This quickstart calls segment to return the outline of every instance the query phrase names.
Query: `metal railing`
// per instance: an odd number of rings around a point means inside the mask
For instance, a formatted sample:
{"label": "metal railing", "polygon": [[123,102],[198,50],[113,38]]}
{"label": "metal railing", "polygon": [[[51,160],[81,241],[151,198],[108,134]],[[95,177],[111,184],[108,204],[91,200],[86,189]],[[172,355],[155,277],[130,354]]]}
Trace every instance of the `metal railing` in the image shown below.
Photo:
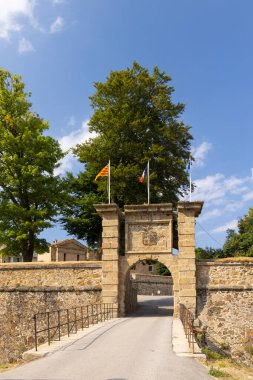
{"label": "metal railing", "polygon": [[36,314],[33,316],[34,322],[35,346],[35,350],[38,351],[38,345],[47,341],[49,346],[54,339],[60,341],[62,336],[66,335],[70,336],[71,333],[77,333],[78,330],[86,328],[97,323],[110,319],[114,317],[114,304],[110,303],[98,303],[52,311],[48,311]]}
{"label": "metal railing", "polygon": [[180,309],[180,318],[183,325],[186,337],[188,341],[189,347],[192,351],[195,354],[194,345],[196,343],[195,336],[194,325],[193,327],[194,318],[193,314],[182,304],[179,305]]}

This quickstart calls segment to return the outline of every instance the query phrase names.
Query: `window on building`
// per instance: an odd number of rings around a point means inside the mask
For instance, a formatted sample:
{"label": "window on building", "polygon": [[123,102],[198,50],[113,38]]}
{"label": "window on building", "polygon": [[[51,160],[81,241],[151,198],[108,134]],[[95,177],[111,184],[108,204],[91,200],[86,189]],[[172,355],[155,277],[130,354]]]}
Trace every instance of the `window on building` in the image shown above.
{"label": "window on building", "polygon": [[153,267],[154,266],[150,265],[148,267],[149,272],[152,272],[153,271]]}
{"label": "window on building", "polygon": [[77,257],[77,261],[81,260],[80,259],[80,255],[78,253]]}
{"label": "window on building", "polygon": [[64,260],[65,262],[67,258],[67,254],[65,253],[64,253]]}

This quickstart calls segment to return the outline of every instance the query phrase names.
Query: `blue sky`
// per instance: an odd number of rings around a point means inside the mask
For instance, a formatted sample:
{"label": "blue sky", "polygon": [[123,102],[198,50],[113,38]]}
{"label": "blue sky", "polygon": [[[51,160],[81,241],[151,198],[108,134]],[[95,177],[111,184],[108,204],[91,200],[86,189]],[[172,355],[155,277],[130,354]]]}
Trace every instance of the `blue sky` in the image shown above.
{"label": "blue sky", "polygon": [[[28,90],[32,92],[33,107],[50,125],[49,133],[60,142],[64,151],[89,137],[87,123],[92,113],[88,97],[94,93],[93,82],[104,81],[111,70],[120,70],[130,66],[134,60],[151,70],[156,65],[172,77],[172,84],[175,88],[173,100],[185,103],[186,107],[183,119],[186,124],[191,125],[194,138],[192,149],[196,159],[192,169],[192,178],[197,188],[191,198],[206,202],[196,228],[197,245],[218,247],[223,244],[228,227],[236,228],[238,218],[246,214],[253,201],[252,149],[253,91],[253,0],[134,0],[0,0],[0,65],[14,73],[21,74]],[[68,170],[78,171],[81,167],[70,154],[63,161],[60,171],[61,176]],[[49,242],[67,237],[66,232],[57,227],[43,233]]]}

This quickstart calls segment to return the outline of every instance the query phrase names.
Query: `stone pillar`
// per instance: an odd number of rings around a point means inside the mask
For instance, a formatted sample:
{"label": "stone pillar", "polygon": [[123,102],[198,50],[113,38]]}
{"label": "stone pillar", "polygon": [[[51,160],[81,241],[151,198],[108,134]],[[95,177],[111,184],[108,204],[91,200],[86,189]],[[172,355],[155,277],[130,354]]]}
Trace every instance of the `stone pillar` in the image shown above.
{"label": "stone pillar", "polygon": [[185,305],[193,314],[195,317],[196,311],[196,276],[195,253],[195,219],[200,213],[203,206],[203,202],[178,202],[178,251],[179,249],[178,256],[179,284],[179,302]]}
{"label": "stone pillar", "polygon": [[104,303],[113,303],[116,310],[115,316],[118,316],[119,302],[119,260],[120,238],[120,228],[121,212],[116,204],[102,204],[98,205],[94,205],[96,210],[102,219],[102,225],[103,229],[102,236],[102,270],[103,274],[102,279],[102,298]]}

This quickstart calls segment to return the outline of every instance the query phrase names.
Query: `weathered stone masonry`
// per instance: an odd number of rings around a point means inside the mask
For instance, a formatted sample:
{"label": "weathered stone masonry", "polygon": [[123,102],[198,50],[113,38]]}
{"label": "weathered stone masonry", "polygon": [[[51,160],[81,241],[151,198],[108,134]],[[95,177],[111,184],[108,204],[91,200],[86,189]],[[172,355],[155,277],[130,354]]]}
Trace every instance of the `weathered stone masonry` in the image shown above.
{"label": "weathered stone masonry", "polygon": [[0,267],[0,363],[17,359],[25,349],[33,347],[34,341],[34,325],[33,316],[35,313],[73,307],[79,305],[96,302],[101,300],[101,280],[102,274],[101,263],[97,262],[92,263],[53,263],[1,264]]}
{"label": "weathered stone masonry", "polygon": [[129,299],[134,305],[129,279],[131,266],[142,260],[157,260],[167,266],[173,276],[174,316],[178,316],[179,310],[179,302],[184,303],[195,315],[196,307],[196,283],[195,250],[195,219],[201,211],[204,202],[179,202],[177,207],[178,243],[178,255],[172,255],[173,245],[175,238],[173,234],[173,224],[175,220],[175,211],[172,204],[129,205],[125,206],[123,214],[115,204],[94,205],[102,220],[103,228],[102,239],[103,252],[102,256],[103,266],[103,300],[113,303],[122,317],[128,311]]}
{"label": "weathered stone masonry", "polygon": [[202,324],[206,326],[208,335],[210,341],[222,346],[228,346],[232,356],[239,357],[247,364],[252,365],[252,356],[247,355],[246,346],[253,346],[253,261],[244,261],[238,262],[231,259],[230,262],[214,261],[197,261],[197,314]]}
{"label": "weathered stone masonry", "polygon": [[133,285],[136,289],[137,290],[137,294],[144,295],[164,295],[173,296],[173,280],[171,276],[150,275],[135,273],[133,275]]}
{"label": "weathered stone masonry", "polygon": [[[185,304],[192,312],[198,316],[202,324],[206,326],[209,338],[221,344],[229,345],[232,355],[236,356],[238,352],[245,363],[252,364],[252,357],[245,355],[245,347],[253,344],[253,260],[245,259],[239,262],[232,259],[228,262],[221,261],[195,261],[195,219],[201,211],[202,202],[179,202],[176,213],[171,204],[126,206],[123,214],[116,205],[96,205],[96,209],[102,218],[103,230],[103,253],[101,262],[76,262],[0,264],[0,363],[15,359],[27,348],[32,348],[34,337],[32,316],[36,313],[77,306],[100,301],[112,303],[121,316],[136,306],[137,293],[130,279],[130,269],[136,262],[148,259],[157,260],[166,265],[172,274],[174,303],[174,317],[178,316],[179,303]],[[172,249],[177,237],[178,243],[178,255],[173,255]],[[176,234],[173,225],[176,219],[178,229]]]}

